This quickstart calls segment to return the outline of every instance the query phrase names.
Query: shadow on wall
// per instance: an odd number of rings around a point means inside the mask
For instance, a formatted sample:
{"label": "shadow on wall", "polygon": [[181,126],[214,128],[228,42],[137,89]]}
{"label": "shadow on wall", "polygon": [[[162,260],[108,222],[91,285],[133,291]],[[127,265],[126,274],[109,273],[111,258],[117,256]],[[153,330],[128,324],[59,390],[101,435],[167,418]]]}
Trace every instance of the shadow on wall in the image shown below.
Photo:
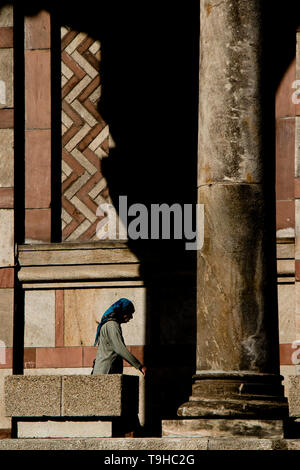
{"label": "shadow on wall", "polygon": [[[51,13],[53,24],[57,29],[60,25],[69,26],[74,30],[87,32],[92,38],[100,40],[102,48],[101,68],[102,94],[99,106],[100,114],[109,125],[111,134],[116,145],[110,152],[110,157],[102,161],[102,172],[108,183],[109,191],[116,209],[120,195],[126,195],[128,206],[134,203],[143,203],[149,210],[151,204],[195,204],[197,200],[197,148],[199,7],[196,2],[192,5],[175,4],[171,1],[155,2],[119,2],[109,1],[89,2],[76,6],[70,2],[61,2],[59,8],[49,1],[29,1],[20,6],[28,17],[44,9]],[[141,265],[141,275],[145,283],[147,295],[145,363],[149,371],[146,383],[145,434],[159,435],[161,420],[175,417],[178,406],[187,400],[191,392],[191,376],[195,372],[196,314],[196,251],[186,251],[185,240],[129,240],[130,249],[138,255]],[[60,136],[58,126],[55,131]],[[57,220],[59,230],[61,220]]]}

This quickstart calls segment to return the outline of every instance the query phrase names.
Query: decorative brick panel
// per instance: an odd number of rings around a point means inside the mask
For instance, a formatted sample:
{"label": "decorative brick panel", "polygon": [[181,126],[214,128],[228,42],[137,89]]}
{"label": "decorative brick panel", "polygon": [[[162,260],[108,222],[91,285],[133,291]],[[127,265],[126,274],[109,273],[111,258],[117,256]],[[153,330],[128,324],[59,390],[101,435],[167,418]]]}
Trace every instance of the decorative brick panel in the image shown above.
{"label": "decorative brick panel", "polygon": [[101,93],[101,84],[99,72],[100,54],[100,43],[91,38],[85,33],[74,31],[61,27],[62,47],[61,60],[62,68],[62,240],[88,240],[95,239],[96,229],[99,219],[96,213],[99,203],[110,202],[106,182],[101,173],[101,158],[108,156],[109,142],[109,129],[99,113],[98,104]]}

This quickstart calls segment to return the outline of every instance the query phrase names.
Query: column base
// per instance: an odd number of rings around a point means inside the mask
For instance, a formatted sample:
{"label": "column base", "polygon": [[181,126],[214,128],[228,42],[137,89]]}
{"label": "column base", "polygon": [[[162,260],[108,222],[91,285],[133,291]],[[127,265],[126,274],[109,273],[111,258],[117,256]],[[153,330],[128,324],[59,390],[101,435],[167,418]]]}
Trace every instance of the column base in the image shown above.
{"label": "column base", "polygon": [[209,419],[202,418],[198,419],[190,419],[164,420],[162,423],[162,437],[209,437],[213,438],[220,437],[240,437],[263,438],[273,438],[280,439],[284,437],[284,427],[283,420],[266,420],[244,419]]}
{"label": "column base", "polygon": [[266,419],[282,419],[288,416],[288,403],[287,399],[284,395],[284,389],[281,383],[283,378],[280,374],[256,373],[245,371],[200,371],[193,376],[192,395],[188,401],[179,407],[177,414],[182,417],[233,418]]}
{"label": "column base", "polygon": [[199,371],[193,377],[192,395],[189,400],[178,408],[177,414],[182,419],[163,421],[163,435],[177,435],[225,437],[232,436],[270,437],[279,438],[283,437],[283,424],[288,415],[288,402],[281,384],[283,377],[276,374],[255,373],[246,371]]}
{"label": "column base", "polygon": [[265,400],[262,397],[247,395],[239,397],[198,397],[190,397],[190,401],[183,404],[178,409],[177,414],[183,418],[195,418],[199,417],[208,418],[226,418],[257,419],[285,419],[288,415],[288,406],[286,397],[265,397]]}

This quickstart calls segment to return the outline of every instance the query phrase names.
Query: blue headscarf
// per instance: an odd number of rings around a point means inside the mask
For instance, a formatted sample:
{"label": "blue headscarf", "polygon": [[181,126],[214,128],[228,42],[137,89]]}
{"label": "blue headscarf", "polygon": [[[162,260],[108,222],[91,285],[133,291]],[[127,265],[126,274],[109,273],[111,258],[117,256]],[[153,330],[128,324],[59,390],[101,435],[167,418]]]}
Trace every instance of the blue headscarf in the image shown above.
{"label": "blue headscarf", "polygon": [[126,298],[121,298],[110,306],[105,312],[102,316],[101,320],[98,325],[95,339],[94,346],[96,346],[99,342],[100,335],[100,331],[103,325],[108,321],[112,320],[117,321],[121,319],[125,314],[131,314],[135,311],[134,306],[132,302]]}

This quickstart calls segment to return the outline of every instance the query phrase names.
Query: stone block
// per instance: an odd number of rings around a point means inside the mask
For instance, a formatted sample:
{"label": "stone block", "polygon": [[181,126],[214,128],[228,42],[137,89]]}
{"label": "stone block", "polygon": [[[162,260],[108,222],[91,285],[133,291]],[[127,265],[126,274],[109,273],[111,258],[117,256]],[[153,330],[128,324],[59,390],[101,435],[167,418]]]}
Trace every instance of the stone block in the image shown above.
{"label": "stone block", "polygon": [[[144,437],[142,438],[108,438],[98,439],[92,438],[80,439],[76,438],[62,439],[0,439],[0,450],[46,450],[50,451],[57,450],[63,450],[67,451],[74,450],[90,450],[94,451],[101,450],[105,451],[110,450],[120,451],[121,450],[129,451],[140,450],[144,451],[146,450],[151,451],[172,450],[178,453],[178,450],[186,451],[197,450],[207,450],[208,444],[208,439],[198,438],[191,439],[181,438],[162,438]],[[236,439],[226,439],[233,450],[237,446],[241,449]],[[261,448],[261,440],[257,439],[253,439],[252,449],[256,444],[257,448]],[[272,440],[262,440],[269,444],[269,449],[272,449]],[[242,439],[243,443],[247,446],[248,440]],[[179,458],[173,460],[179,463]],[[190,457],[189,462],[192,463],[192,457]],[[125,468],[129,465],[121,465]]]}
{"label": "stone block", "polygon": [[295,257],[295,247],[294,243],[277,243],[276,247],[277,255],[277,259],[294,259]]}
{"label": "stone block", "polygon": [[280,365],[280,373],[284,378],[282,384],[284,387],[284,396],[288,398],[290,393],[290,385],[289,376],[294,375],[296,375],[296,366],[294,365]]}
{"label": "stone block", "polygon": [[239,437],[240,438],[234,437],[236,438],[214,438],[208,440],[208,446],[207,450],[218,451],[228,451],[232,450],[243,451],[274,451],[274,442],[280,444],[285,448],[289,447],[288,446],[288,441],[284,439],[280,440],[269,438],[257,438],[245,437],[247,438]]}
{"label": "stone block", "polygon": [[25,50],[25,92],[26,114],[25,120],[27,129],[49,129],[51,126],[51,106],[50,83],[51,74],[50,69],[50,50]]}
{"label": "stone block", "polygon": [[0,27],[0,48],[8,48],[13,47],[13,27]]}
{"label": "stone block", "polygon": [[14,266],[14,211],[11,209],[0,209],[0,266]]}
{"label": "stone block", "polygon": [[0,108],[11,108],[14,106],[13,99],[13,48],[5,48],[0,50]]}
{"label": "stone block", "polygon": [[283,343],[279,345],[280,359],[280,365],[295,365],[296,363],[295,351],[297,351],[292,347],[292,343]]}
{"label": "stone block", "polygon": [[293,417],[300,417],[300,375],[296,375],[294,376],[290,375],[288,378],[289,386],[289,395],[288,399],[289,403],[289,415]]}
{"label": "stone block", "polygon": [[18,438],[87,438],[92,437],[96,438],[103,437],[112,437],[112,422],[108,421],[44,421],[39,422],[27,421],[24,422],[20,421],[17,424],[17,434]]}
{"label": "stone block", "polygon": [[82,347],[50,347],[48,348],[40,347],[36,349],[36,366],[42,368],[59,368],[82,367]]}
{"label": "stone block", "polygon": [[37,208],[49,208],[51,203],[51,132],[47,129],[36,129],[32,130],[27,130],[25,134],[26,149],[25,170],[25,207],[30,209]]}
{"label": "stone block", "polygon": [[291,277],[295,275],[295,260],[291,259],[280,259],[278,260],[277,261],[277,272],[278,276],[289,276]]}
{"label": "stone block", "polygon": [[7,417],[5,414],[5,410],[4,389],[4,381],[6,376],[10,376],[12,374],[12,370],[10,369],[4,369],[0,370],[0,429],[9,429],[11,426],[11,418]]}
{"label": "stone block", "polygon": [[295,201],[291,200],[281,201],[276,200],[276,233],[277,237],[293,237],[295,228]]}
{"label": "stone block", "polygon": [[129,367],[124,371],[124,375],[129,374],[127,375],[136,376],[138,381],[139,381],[138,386],[138,399],[137,397],[133,397],[134,401],[138,401],[137,410],[139,422],[141,426],[145,426],[146,414],[146,381],[145,379],[138,370],[133,367]]}
{"label": "stone block", "polygon": [[3,129],[12,129],[14,126],[14,110],[12,109],[0,109],[0,128]]}
{"label": "stone block", "polygon": [[12,187],[14,184],[14,165],[13,134],[13,129],[0,129],[0,187]]}
{"label": "stone block", "polygon": [[13,343],[13,326],[14,304],[14,292],[12,288],[7,288],[5,289],[0,289],[0,323],[1,325],[0,340],[4,342],[6,348],[12,347]]}
{"label": "stone block", "polygon": [[0,190],[0,209],[13,209],[14,207],[14,188],[5,187],[1,187]]}
{"label": "stone block", "polygon": [[131,252],[126,244],[119,242],[112,242],[106,241],[104,242],[98,242],[59,244],[43,244],[43,246],[23,245],[19,246],[19,258],[21,266],[56,265],[72,265],[109,264],[123,263],[122,264],[138,263],[139,259],[135,254]]}
{"label": "stone block", "polygon": [[294,196],[294,181],[295,137],[295,119],[279,119],[276,123],[276,196],[277,200],[291,200]]}
{"label": "stone block", "polygon": [[283,421],[279,420],[231,419],[203,419],[163,420],[162,425],[162,436],[165,437],[244,437],[269,438],[283,438]]}
{"label": "stone block", "polygon": [[45,49],[50,48],[50,16],[49,12],[42,10],[37,14],[33,16],[27,16],[25,19],[25,49]]}
{"label": "stone block", "polygon": [[3,267],[5,268],[0,268],[0,289],[5,288],[10,288],[14,287],[14,268],[7,268]]}
{"label": "stone block", "polygon": [[47,290],[42,291],[25,291],[25,333],[24,346],[29,347],[33,346],[38,347],[55,347],[55,291]]}
{"label": "stone block", "polygon": [[[78,283],[82,287],[93,287],[98,284],[103,287],[102,279],[105,287],[115,287],[115,280],[125,278],[126,283],[132,285],[134,281],[130,279],[139,278],[139,265],[133,264],[123,265],[121,268],[119,264],[105,265],[94,265],[62,266],[28,266],[22,267],[18,273],[20,281],[28,282],[32,288],[32,283],[35,283],[35,288],[38,288],[38,282],[41,286],[41,281],[46,281],[47,287],[52,284],[53,287],[78,287]],[[42,210],[34,209],[25,211],[27,220],[27,213],[35,213],[36,232],[31,234],[37,237],[44,234],[38,232],[38,221],[39,213],[48,211],[47,209]],[[38,238],[36,238],[30,242],[35,244]],[[29,231],[26,226],[26,234],[28,235]],[[99,281],[93,284],[94,279]],[[51,214],[49,210],[49,223]],[[50,235],[50,224],[49,226],[49,237]],[[119,282],[118,286],[124,283]],[[40,221],[42,225],[43,220]]]}
{"label": "stone block", "polygon": [[6,416],[25,417],[41,417],[45,416],[58,417],[98,417],[114,417],[127,416],[136,417],[138,413],[138,377],[117,374],[97,376],[85,375],[39,375],[33,370],[28,370],[25,375],[14,375],[5,379],[5,398]]}
{"label": "stone block", "polygon": [[49,242],[51,238],[51,209],[25,209],[25,235],[26,243]]}
{"label": "stone block", "polygon": [[122,412],[122,390],[123,386],[122,375],[116,374],[111,375],[87,376],[64,376],[62,379],[62,416],[120,416]]}
{"label": "stone block", "polygon": [[296,326],[295,321],[295,284],[282,284],[278,286],[278,300],[279,322],[279,335],[280,343],[292,343],[295,339],[295,330]]}
{"label": "stone block", "polygon": [[13,6],[11,5],[5,5],[0,8],[0,27],[8,27],[13,26]]}
{"label": "stone block", "polygon": [[6,416],[60,416],[61,384],[61,377],[57,376],[26,376],[15,375],[5,378],[5,398]]}

